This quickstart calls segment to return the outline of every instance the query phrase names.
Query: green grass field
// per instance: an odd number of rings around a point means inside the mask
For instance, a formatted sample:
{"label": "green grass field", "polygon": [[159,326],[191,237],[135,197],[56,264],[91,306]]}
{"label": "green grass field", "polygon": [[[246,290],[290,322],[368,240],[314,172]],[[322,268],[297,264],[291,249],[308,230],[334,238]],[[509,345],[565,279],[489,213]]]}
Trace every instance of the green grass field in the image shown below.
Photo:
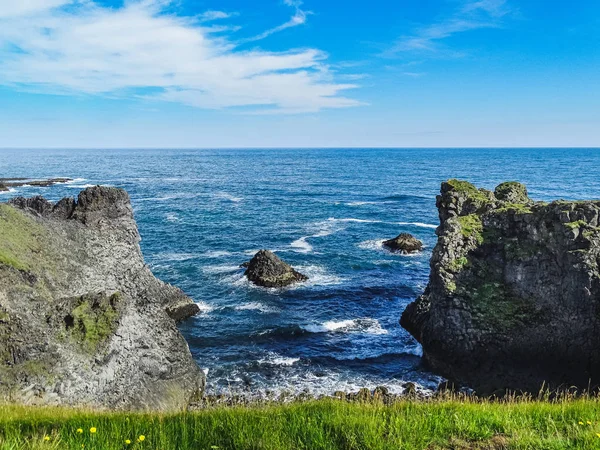
{"label": "green grass field", "polygon": [[139,414],[105,413],[66,409],[11,406],[0,406],[0,449],[94,449],[98,450],[131,449],[181,450],[192,449],[268,449],[272,450],[327,449],[541,449],[600,449],[600,401],[593,399],[566,400],[554,402],[534,401],[484,402],[450,399],[421,402],[405,401],[391,405],[347,403],[335,400],[322,400],[296,404],[243,408],[218,408],[180,414]]}

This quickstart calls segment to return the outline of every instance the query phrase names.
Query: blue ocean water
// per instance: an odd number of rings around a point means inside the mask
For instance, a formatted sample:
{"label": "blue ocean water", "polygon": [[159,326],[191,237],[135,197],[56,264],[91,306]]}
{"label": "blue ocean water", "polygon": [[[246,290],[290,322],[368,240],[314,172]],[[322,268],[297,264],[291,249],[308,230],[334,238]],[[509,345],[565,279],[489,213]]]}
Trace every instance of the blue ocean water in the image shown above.
{"label": "blue ocean water", "polygon": [[[309,390],[315,394],[385,385],[397,391],[404,381],[415,381],[426,387],[434,387],[440,379],[420,366],[420,346],[397,324],[404,307],[424,290],[428,278],[430,253],[436,241],[435,231],[438,221],[435,198],[443,179],[461,178],[490,189],[502,181],[515,180],[527,183],[531,197],[539,200],[600,198],[600,150],[596,149],[248,149],[234,150],[0,150],[0,177],[71,177],[75,182],[46,188],[23,187],[0,196],[1,201],[17,195],[43,195],[52,200],[74,195],[85,186],[100,184],[118,186],[129,191],[142,238],[141,246],[147,262],[157,276],[180,287],[200,305],[202,313],[180,325],[199,366],[208,369],[208,391],[229,393]],[[261,248],[270,249],[311,278],[307,283],[285,290],[261,289],[247,283],[239,266]],[[409,231],[425,242],[425,250],[417,256],[394,255],[381,248],[381,241]]]}

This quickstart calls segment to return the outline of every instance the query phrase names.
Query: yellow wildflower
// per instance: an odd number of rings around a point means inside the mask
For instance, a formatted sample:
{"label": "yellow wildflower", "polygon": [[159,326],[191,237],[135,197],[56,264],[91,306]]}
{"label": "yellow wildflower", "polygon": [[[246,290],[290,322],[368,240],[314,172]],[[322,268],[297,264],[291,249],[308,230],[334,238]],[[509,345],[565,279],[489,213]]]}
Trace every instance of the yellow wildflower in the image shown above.
{"label": "yellow wildflower", "polygon": [[77,433],[81,434],[83,433],[83,429],[81,428],[79,428],[75,431],[77,431]]}
{"label": "yellow wildflower", "polygon": [[598,437],[599,439],[600,437],[600,433],[596,433],[596,434]]}
{"label": "yellow wildflower", "polygon": [[144,435],[140,435],[138,439],[139,442],[141,442],[145,440],[145,436]]}
{"label": "yellow wildflower", "polygon": [[95,434],[97,430],[96,427],[91,427],[90,429],[90,433],[94,434],[94,432]]}
{"label": "yellow wildflower", "polygon": [[581,421],[578,422],[579,425],[583,425],[584,423]]}
{"label": "yellow wildflower", "polygon": [[131,440],[127,439],[126,438],[125,443],[126,445],[130,445],[131,444]]}
{"label": "yellow wildflower", "polygon": [[44,441],[50,441],[50,437],[49,436],[45,436],[44,439]]}
{"label": "yellow wildflower", "polygon": [[587,425],[592,425],[592,422],[588,420],[587,423]]}

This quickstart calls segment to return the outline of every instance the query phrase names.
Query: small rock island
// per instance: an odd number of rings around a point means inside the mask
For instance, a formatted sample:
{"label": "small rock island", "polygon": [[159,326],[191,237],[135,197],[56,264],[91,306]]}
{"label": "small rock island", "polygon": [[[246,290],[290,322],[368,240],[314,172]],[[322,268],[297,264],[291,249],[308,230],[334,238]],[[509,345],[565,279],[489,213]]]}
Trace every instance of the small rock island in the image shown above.
{"label": "small rock island", "polygon": [[260,250],[248,263],[243,265],[246,269],[245,274],[249,281],[259,286],[273,288],[280,288],[308,280],[307,276],[300,273],[283,261],[272,252],[268,250]]}
{"label": "small rock island", "polygon": [[600,201],[572,201],[534,202],[528,196],[526,186],[516,182],[502,183],[492,192],[459,180],[443,182],[437,201],[441,226],[437,229],[438,241],[433,251],[429,283],[424,293],[404,311],[400,323],[423,345],[423,357],[428,366],[453,381],[473,388],[480,394],[502,393],[507,390],[538,392],[544,382],[546,388],[592,387],[600,385],[600,242]]}
{"label": "small rock island", "polygon": [[423,243],[412,235],[408,233],[402,233],[396,237],[396,238],[384,241],[382,245],[389,250],[393,252],[405,254],[413,254],[419,252],[423,249]]}
{"label": "small rock island", "polygon": [[13,199],[10,203],[0,203],[0,399],[28,404],[71,405],[116,409],[142,409],[167,410],[184,408],[203,391],[206,378],[193,359],[186,342],[176,327],[176,322],[198,312],[198,306],[180,290],[155,278],[144,262],[139,244],[140,238],[128,195],[124,190],[99,186],[86,189],[76,199],[66,198],[54,204],[41,197]]}

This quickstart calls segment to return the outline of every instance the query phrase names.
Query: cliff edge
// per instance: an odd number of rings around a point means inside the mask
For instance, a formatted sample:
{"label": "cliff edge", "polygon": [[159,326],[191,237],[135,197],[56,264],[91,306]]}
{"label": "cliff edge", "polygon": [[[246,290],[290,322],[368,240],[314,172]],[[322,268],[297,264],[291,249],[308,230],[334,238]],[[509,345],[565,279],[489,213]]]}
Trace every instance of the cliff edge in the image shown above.
{"label": "cliff edge", "polygon": [[437,231],[438,241],[433,251],[429,284],[423,294],[402,313],[401,324],[422,344],[424,360],[429,366],[454,382],[469,386],[483,394],[499,393],[507,389],[537,392],[543,384],[551,388],[577,386],[585,388],[600,385],[600,201],[555,201],[551,203],[535,202],[529,199],[525,186],[515,182],[502,183],[493,192],[477,188],[466,181],[450,180],[442,184],[441,193],[437,198],[440,221]]}
{"label": "cliff edge", "polygon": [[155,278],[144,262],[139,245],[140,238],[127,193],[119,188],[93,187],[82,191],[77,199],[65,198],[54,205],[41,197],[15,199],[0,205],[0,399],[24,403],[81,405],[117,409],[175,409],[184,407],[202,392],[205,381],[174,321],[196,313],[197,307],[182,291]]}

